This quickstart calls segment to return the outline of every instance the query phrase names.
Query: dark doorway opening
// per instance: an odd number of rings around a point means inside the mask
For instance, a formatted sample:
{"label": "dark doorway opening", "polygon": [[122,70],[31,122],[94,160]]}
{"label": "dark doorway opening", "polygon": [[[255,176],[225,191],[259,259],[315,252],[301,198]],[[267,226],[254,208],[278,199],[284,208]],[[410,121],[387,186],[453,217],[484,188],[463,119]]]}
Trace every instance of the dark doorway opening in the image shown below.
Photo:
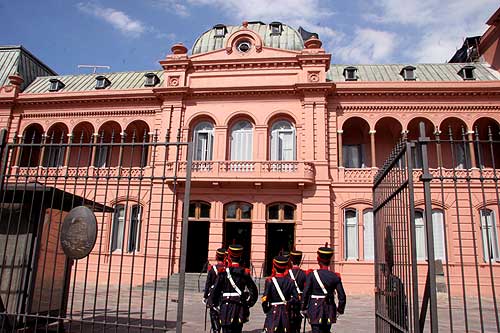
{"label": "dark doorway opening", "polygon": [[187,260],[186,265],[186,272],[202,272],[206,263],[208,259],[209,231],[210,223],[205,221],[189,221],[188,228]]}
{"label": "dark doorway opening", "polygon": [[295,231],[295,224],[291,223],[267,223],[266,248],[266,266],[265,273],[268,277],[272,271],[272,259],[282,251],[290,251],[294,245]]}
{"label": "dark doorway opening", "polygon": [[232,244],[239,244],[243,246],[242,265],[248,268],[250,267],[251,240],[251,234],[252,222],[225,222],[224,225],[224,245],[227,247]]}

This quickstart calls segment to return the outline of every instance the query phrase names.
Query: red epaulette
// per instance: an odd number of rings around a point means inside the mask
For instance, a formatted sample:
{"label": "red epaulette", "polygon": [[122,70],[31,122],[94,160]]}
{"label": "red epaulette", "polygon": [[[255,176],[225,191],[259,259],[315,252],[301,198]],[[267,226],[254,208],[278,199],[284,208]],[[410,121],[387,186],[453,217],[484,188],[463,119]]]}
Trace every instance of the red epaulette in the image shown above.
{"label": "red epaulette", "polygon": [[209,264],[207,270],[208,273],[211,269],[212,270],[213,265],[211,264]]}
{"label": "red epaulette", "polygon": [[307,269],[309,270],[305,271],[305,274],[308,275],[314,271],[314,269]]}
{"label": "red epaulette", "polygon": [[272,276],[268,276],[265,281],[268,282],[272,280]]}
{"label": "red epaulette", "polygon": [[341,279],[341,277],[340,273],[336,272],[333,272],[339,277],[337,278]]}
{"label": "red epaulette", "polygon": [[224,272],[226,267],[223,265],[219,265],[221,266],[217,266],[217,270],[219,273]]}
{"label": "red epaulette", "polygon": [[249,275],[250,275],[251,271],[249,270],[251,269],[245,268],[245,273]]}

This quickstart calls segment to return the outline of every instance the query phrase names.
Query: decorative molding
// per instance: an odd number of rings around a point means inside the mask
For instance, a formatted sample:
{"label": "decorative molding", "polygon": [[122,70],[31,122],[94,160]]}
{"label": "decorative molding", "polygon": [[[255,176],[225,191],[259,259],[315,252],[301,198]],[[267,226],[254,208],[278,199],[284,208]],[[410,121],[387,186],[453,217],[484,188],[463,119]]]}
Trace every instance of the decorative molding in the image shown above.
{"label": "decorative molding", "polygon": [[79,117],[86,117],[109,116],[127,116],[150,115],[154,115],[159,110],[151,109],[146,110],[117,110],[87,111],[78,111],[74,112],[70,111],[60,112],[36,112],[24,113],[20,115],[20,119],[29,119],[52,118],[59,118],[72,117],[70,118]]}
{"label": "decorative molding", "polygon": [[337,112],[355,112],[392,111],[396,112],[403,111],[417,111],[421,113],[431,112],[454,111],[493,111],[497,112],[500,111],[500,105],[427,105],[386,105],[372,104],[368,105],[364,104],[365,105],[337,105]]}

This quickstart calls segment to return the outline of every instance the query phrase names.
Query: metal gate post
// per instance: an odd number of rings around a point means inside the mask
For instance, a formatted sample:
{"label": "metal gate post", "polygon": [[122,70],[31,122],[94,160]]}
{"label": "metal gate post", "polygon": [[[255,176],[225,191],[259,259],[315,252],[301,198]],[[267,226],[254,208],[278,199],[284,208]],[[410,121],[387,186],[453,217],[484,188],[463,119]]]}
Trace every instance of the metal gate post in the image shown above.
{"label": "metal gate post", "polygon": [[416,247],[415,209],[415,200],[413,176],[413,153],[412,148],[416,147],[414,143],[406,142],[406,162],[408,178],[408,192],[410,208],[409,209],[409,216],[410,220],[408,224],[410,229],[411,259],[412,289],[412,304],[414,332],[420,332],[419,311],[418,282],[418,271]]}
{"label": "metal gate post", "polygon": [[183,307],[184,303],[185,281],[186,259],[188,235],[188,221],[190,197],[191,177],[191,170],[193,158],[192,149],[192,143],[190,142],[187,146],[187,154],[186,179],[186,183],[183,201],[184,202],[183,209],[182,231],[181,236],[180,268],[179,275],[178,301],[177,312],[176,333],[182,333]]}
{"label": "metal gate post", "polygon": [[[425,213],[426,239],[428,262],[428,271],[427,280],[429,284],[430,312],[431,332],[438,332],[437,298],[436,285],[435,259],[434,248],[434,241],[433,228],[432,213],[431,194],[430,183],[433,178],[429,171],[428,155],[427,146],[429,139],[426,135],[425,130],[425,124],[420,121],[420,137],[417,139],[420,144],[422,160],[422,174],[421,179],[424,189]],[[423,330],[422,320],[420,330]],[[425,310],[423,305],[422,312],[426,311]]]}

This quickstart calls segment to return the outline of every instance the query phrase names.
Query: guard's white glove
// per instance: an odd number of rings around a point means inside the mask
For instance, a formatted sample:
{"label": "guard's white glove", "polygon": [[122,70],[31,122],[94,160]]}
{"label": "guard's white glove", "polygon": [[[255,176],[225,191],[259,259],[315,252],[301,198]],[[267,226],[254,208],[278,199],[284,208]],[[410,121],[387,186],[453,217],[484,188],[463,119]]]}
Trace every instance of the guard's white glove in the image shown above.
{"label": "guard's white glove", "polygon": [[207,304],[207,300],[208,299],[204,298],[203,297],[202,302],[205,306]]}
{"label": "guard's white glove", "polygon": [[300,312],[302,317],[305,318],[307,318],[307,310],[301,310]]}

